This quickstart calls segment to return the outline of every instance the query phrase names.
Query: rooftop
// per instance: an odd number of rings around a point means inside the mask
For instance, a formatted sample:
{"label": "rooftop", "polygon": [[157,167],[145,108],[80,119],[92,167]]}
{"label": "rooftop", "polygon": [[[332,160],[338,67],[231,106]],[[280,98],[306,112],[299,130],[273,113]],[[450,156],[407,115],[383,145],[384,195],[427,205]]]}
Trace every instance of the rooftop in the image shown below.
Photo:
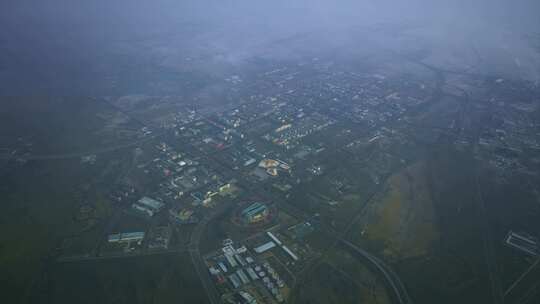
{"label": "rooftop", "polygon": [[149,208],[153,209],[153,211],[157,211],[163,207],[164,205],[163,203],[151,198],[147,197],[142,197],[138,202],[138,204],[142,205]]}
{"label": "rooftop", "polygon": [[242,211],[242,215],[245,216],[252,216],[267,209],[267,206],[264,204],[257,202],[256,202],[246,208]]}
{"label": "rooftop", "polygon": [[266,243],[255,248],[254,249],[255,252],[258,253],[262,253],[276,246],[276,244],[274,242],[270,241]]}

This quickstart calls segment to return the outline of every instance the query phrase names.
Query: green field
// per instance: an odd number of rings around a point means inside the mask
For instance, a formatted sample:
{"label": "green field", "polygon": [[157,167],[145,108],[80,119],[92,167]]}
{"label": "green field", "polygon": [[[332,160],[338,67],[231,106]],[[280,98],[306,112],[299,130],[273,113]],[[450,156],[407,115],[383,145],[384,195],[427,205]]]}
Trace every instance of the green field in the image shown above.
{"label": "green field", "polygon": [[293,303],[350,303],[385,304],[390,303],[390,299],[387,293],[385,286],[382,281],[373,271],[369,269],[359,260],[350,255],[348,252],[338,249],[334,249],[329,255],[322,260],[310,274],[308,279],[295,289],[291,301]]}
{"label": "green field", "polygon": [[90,261],[74,263],[67,263],[54,265],[50,275],[49,292],[38,297],[40,303],[113,303],[117,304],[124,303],[208,303],[204,290],[200,284],[192,266],[188,255],[171,254],[144,257],[115,259],[99,261]]}

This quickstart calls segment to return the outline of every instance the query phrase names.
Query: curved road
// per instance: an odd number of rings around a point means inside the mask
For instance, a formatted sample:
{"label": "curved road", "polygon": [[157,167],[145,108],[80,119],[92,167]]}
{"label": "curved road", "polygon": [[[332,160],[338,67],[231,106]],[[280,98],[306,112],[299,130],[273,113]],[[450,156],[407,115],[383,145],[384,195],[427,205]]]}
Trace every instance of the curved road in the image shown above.
{"label": "curved road", "polygon": [[379,259],[348,241],[344,239],[340,239],[339,241],[369,262],[383,275],[386,282],[391,288],[395,296],[395,299],[401,304],[406,304],[413,303],[407,292],[405,287],[401,281],[396,273],[383,262]]}

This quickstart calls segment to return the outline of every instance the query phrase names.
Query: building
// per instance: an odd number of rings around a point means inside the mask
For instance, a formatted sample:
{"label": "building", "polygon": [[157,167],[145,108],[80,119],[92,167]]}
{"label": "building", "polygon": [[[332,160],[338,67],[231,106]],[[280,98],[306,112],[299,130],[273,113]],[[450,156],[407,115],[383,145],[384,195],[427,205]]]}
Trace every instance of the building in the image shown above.
{"label": "building", "polygon": [[214,267],[209,267],[209,270],[210,274],[214,275],[218,275],[220,272],[219,270]]}
{"label": "building", "polygon": [[220,193],[231,189],[231,185],[232,187],[231,183],[226,183],[219,187],[219,191]]}
{"label": "building", "polygon": [[108,236],[108,242],[113,243],[122,243],[133,242],[137,242],[141,243],[144,238],[145,234],[144,232],[127,232],[129,233],[124,233],[112,234]]}
{"label": "building", "polygon": [[282,244],[282,243],[272,232],[268,231],[265,233],[277,244],[281,246]]}
{"label": "building", "polygon": [[142,197],[140,200],[133,204],[132,203],[132,208],[141,212],[147,215],[152,216],[156,213],[160,211],[164,206],[164,203],[158,201],[148,197]]}
{"label": "building", "polygon": [[219,194],[219,192],[217,191],[209,190],[205,195],[203,201],[202,200],[203,205],[207,205],[211,202],[212,202],[213,197]]}
{"label": "building", "polygon": [[255,252],[259,254],[264,252],[270,249],[275,247],[277,245],[273,242],[271,241],[269,242],[268,242],[255,248],[254,249]]}
{"label": "building", "polygon": [[169,212],[170,218],[180,224],[189,224],[196,223],[198,222],[198,218],[194,215],[194,211],[190,209],[183,209],[179,210],[175,209],[170,209]]}
{"label": "building", "polygon": [[251,158],[249,159],[244,162],[244,166],[246,167],[251,165],[255,163],[257,161],[253,158]]}
{"label": "building", "polygon": [[293,252],[278,239],[273,233],[268,231],[268,232],[265,233],[273,240],[270,242],[278,244],[295,262],[296,261],[299,259]]}
{"label": "building", "polygon": [[239,255],[237,254],[234,255],[235,258],[242,267],[247,265],[246,261]]}
{"label": "building", "polygon": [[137,204],[132,204],[132,208],[142,213],[151,217],[154,215],[154,212],[144,207]]}
{"label": "building", "polygon": [[234,268],[239,265],[237,263],[235,260],[236,259],[234,259],[232,254],[225,254],[225,257],[227,261],[231,267],[232,268]]}
{"label": "building", "polygon": [[225,274],[228,270],[224,263],[223,262],[219,262],[218,264],[221,270],[222,270]]}
{"label": "building", "polygon": [[532,256],[539,256],[540,252],[537,240],[535,238],[528,235],[524,233],[518,233],[510,231],[507,235],[505,240],[506,244]]}
{"label": "building", "polygon": [[251,279],[252,280],[254,281],[258,279],[258,275],[257,277],[255,270],[254,272],[253,268],[249,267],[247,268],[246,269],[246,270],[248,274]]}
{"label": "building", "polygon": [[239,294],[242,300],[240,303],[255,304],[257,304],[257,300],[250,294],[244,291],[240,291]]}
{"label": "building", "polygon": [[298,261],[299,258],[287,247],[284,245],[283,244],[282,248],[294,261]]}
{"label": "building", "polygon": [[241,215],[245,223],[254,223],[259,222],[263,220],[268,216],[269,212],[268,207],[264,204],[257,202],[252,204],[246,208],[241,212]]}
{"label": "building", "polygon": [[148,197],[142,197],[137,203],[140,205],[150,209],[156,212],[160,211],[161,209],[164,205],[164,203]]}
{"label": "building", "polygon": [[236,273],[240,279],[243,284],[248,284],[250,282],[248,277],[246,275],[242,269],[238,269],[236,272]]}
{"label": "building", "polygon": [[265,169],[272,168],[279,166],[279,162],[275,160],[271,159],[264,159],[260,161],[258,166]]}
{"label": "building", "polygon": [[234,273],[228,276],[228,277],[231,283],[235,289],[241,286],[241,284],[240,280],[236,274]]}

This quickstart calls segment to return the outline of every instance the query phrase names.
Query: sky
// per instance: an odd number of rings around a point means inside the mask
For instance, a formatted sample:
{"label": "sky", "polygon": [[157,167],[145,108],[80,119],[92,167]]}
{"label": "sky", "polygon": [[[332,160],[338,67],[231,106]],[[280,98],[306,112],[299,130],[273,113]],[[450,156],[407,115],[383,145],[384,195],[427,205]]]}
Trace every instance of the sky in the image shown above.
{"label": "sky", "polygon": [[[115,68],[117,64],[110,56],[124,52],[132,64],[149,61],[154,64],[180,68],[180,58],[195,57],[199,54],[218,54],[201,68],[208,72],[213,62],[217,71],[224,65],[242,65],[250,58],[259,56],[283,59],[312,53],[316,50],[335,49],[348,50],[365,47],[384,47],[398,51],[418,44],[432,49],[434,64],[458,64],[461,55],[470,51],[471,46],[485,58],[486,68],[491,68],[494,73],[508,73],[510,77],[522,77],[533,81],[538,78],[538,66],[539,62],[537,45],[528,38],[540,35],[540,1],[530,0],[330,0],[188,0],[161,0],[147,1],[139,0],[91,1],[69,0],[5,0],[0,5],[0,82],[5,84],[0,89],[1,95],[48,94],[61,94],[78,90],[85,95],[92,91],[84,90]],[[374,32],[372,28],[383,25],[411,38],[396,37],[392,31]]]}

